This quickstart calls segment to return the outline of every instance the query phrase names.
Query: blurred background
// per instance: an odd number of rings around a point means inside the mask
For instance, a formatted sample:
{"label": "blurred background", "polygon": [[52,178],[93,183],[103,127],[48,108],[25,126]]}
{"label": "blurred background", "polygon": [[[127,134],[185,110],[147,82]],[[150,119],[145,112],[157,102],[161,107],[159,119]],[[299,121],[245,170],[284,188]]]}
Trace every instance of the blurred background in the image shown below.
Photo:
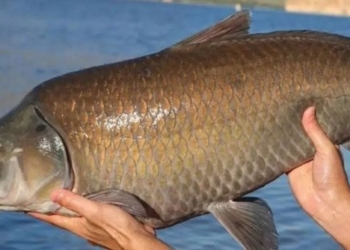
{"label": "blurred background", "polygon": [[[350,19],[346,17],[348,13],[348,0],[338,1],[274,0],[238,1],[212,1],[208,2],[193,0],[185,4],[177,2],[173,3],[142,1],[92,0],[62,0],[58,1],[40,0],[0,0],[0,117],[17,104],[30,89],[48,79],[71,71],[102,64],[119,61],[159,51],[215,23],[242,8],[249,8],[252,12],[252,33],[283,30],[309,29],[335,33],[350,36]],[[291,194],[287,179],[283,176],[274,182],[252,194],[266,200],[273,210],[280,240],[280,249],[341,249],[338,245],[301,210]],[[26,214],[10,212],[0,212],[0,250],[31,250],[44,249],[59,250],[68,249],[72,250],[97,249],[76,236],[33,219]],[[158,231],[158,236],[176,249],[192,250],[207,249],[240,249],[236,243],[210,214],[193,219],[170,228]],[[344,151],[348,173],[350,158],[349,153]]]}
{"label": "blurred background", "polygon": [[177,2],[192,3],[196,3],[203,4],[201,3],[222,4],[235,4],[238,8],[242,6],[261,6],[273,8],[277,8],[284,9],[287,11],[297,12],[318,13],[337,15],[350,15],[350,0],[163,0],[163,2]]}

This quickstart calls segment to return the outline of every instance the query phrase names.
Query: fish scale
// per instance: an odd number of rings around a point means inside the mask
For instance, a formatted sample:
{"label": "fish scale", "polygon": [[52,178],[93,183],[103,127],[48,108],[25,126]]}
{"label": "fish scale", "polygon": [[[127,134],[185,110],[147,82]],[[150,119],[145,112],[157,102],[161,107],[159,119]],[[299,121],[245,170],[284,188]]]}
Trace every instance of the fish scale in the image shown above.
{"label": "fish scale", "polygon": [[[253,190],[312,157],[313,150],[299,123],[301,111],[309,105],[314,105],[313,99],[319,96],[322,103],[318,108],[318,119],[328,132],[338,131],[334,117],[348,114],[347,110],[340,110],[332,104],[338,95],[336,89],[340,82],[321,75],[322,68],[332,68],[340,73],[331,74],[340,76],[343,68],[349,64],[343,55],[350,55],[349,46],[308,40],[308,34],[299,34],[303,39],[277,34],[268,39],[261,37],[232,40],[230,44],[218,45],[207,52],[205,46],[197,46],[191,51],[179,52],[171,51],[145,57],[141,60],[107,66],[86,70],[84,80],[73,75],[68,75],[45,84],[38,94],[42,104],[56,102],[61,104],[44,107],[63,121],[73,121],[74,126],[64,127],[79,151],[87,147],[86,158],[92,153],[100,158],[93,162],[99,163],[104,156],[105,166],[97,166],[86,161],[82,163],[84,179],[88,179],[97,186],[89,185],[88,193],[103,188],[116,187],[138,195],[155,209],[164,221],[171,221],[194,212],[204,212],[210,202],[231,199]],[[96,127],[95,117],[99,117],[103,111],[90,110],[82,116],[90,118],[85,125],[78,110],[69,111],[70,103],[74,100],[78,108],[91,100],[99,107],[111,106],[108,112],[117,120],[124,114],[129,115],[135,112],[142,118],[121,128],[115,127],[111,132],[105,127]],[[107,176],[91,180],[90,173],[102,171],[113,166],[107,162],[115,163],[114,170],[120,169],[113,186],[103,186]],[[104,140],[112,140],[110,154],[106,155],[99,147]],[[147,117],[152,108],[161,106],[164,102],[168,103],[168,110],[159,109],[156,116]],[[145,68],[149,70],[151,78],[144,74],[136,83],[133,77]],[[96,102],[92,93],[100,93],[102,100]],[[317,60],[323,53],[331,58],[327,60]],[[163,120],[161,126],[157,126],[157,115]],[[340,137],[333,132],[332,139],[338,141]],[[53,85],[57,86],[63,95],[58,95]],[[150,156],[145,167],[144,154]],[[196,65],[184,63],[196,59]],[[150,175],[152,185],[145,185]],[[76,91],[82,94],[80,99],[76,97]],[[80,127],[86,127],[83,133],[79,133]],[[288,75],[294,77],[284,78],[281,72]],[[96,141],[96,134],[104,137]],[[216,76],[226,75],[223,80]],[[149,104],[148,108],[136,109]],[[299,53],[290,54],[293,49]],[[203,198],[193,200],[197,195]],[[173,115],[169,115],[170,110],[174,110]],[[133,98],[136,91],[138,98]],[[135,131],[141,125],[141,130]]]}
{"label": "fish scale", "polygon": [[[227,19],[169,48],[154,54],[122,62],[90,68],[60,76],[47,81],[35,88],[12,114],[28,112],[35,121],[43,119],[55,129],[48,135],[60,137],[64,144],[74,176],[73,191],[95,201],[117,205],[141,221],[157,228],[167,227],[193,217],[209,212],[247,249],[276,249],[278,240],[270,209],[263,200],[243,196],[261,187],[294,168],[312,159],[315,150],[302,128],[301,116],[307,107],[316,106],[318,121],[333,142],[339,144],[347,143],[350,138],[349,108],[350,100],[350,38],[318,32],[304,31],[278,32],[263,34],[246,34],[249,27],[249,16],[243,12]],[[34,105],[39,113],[37,117],[25,109],[25,105]],[[52,212],[52,207],[48,206],[39,211]]]}

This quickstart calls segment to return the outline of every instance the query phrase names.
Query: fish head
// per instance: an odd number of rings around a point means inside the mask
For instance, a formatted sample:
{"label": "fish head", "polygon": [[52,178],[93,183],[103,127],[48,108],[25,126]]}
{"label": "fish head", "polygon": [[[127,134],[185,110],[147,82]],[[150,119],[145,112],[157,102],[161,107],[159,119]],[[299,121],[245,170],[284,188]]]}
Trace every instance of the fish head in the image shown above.
{"label": "fish head", "polygon": [[33,211],[45,213],[54,212],[59,206],[50,201],[50,195],[53,190],[59,188],[65,188],[69,189],[72,185],[72,180],[69,163],[69,157],[66,151],[65,145],[63,140],[55,129],[44,117],[38,108],[33,105],[21,104],[0,120],[0,210],[29,211]]}

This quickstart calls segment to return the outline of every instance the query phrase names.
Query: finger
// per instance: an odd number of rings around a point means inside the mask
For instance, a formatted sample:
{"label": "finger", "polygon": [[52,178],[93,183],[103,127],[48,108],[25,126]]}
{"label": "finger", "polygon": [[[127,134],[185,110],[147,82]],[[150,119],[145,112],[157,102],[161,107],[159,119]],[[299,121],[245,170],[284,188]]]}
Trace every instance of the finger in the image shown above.
{"label": "finger", "polygon": [[315,113],[315,109],[316,108],[312,107],[307,109],[304,113],[303,118],[303,125],[307,133],[314,145],[316,149],[316,153],[314,161],[313,176],[313,181],[315,186],[320,190],[330,190],[330,188],[333,188],[333,184],[339,183],[335,186],[339,187],[343,186],[347,188],[347,179],[344,168],[342,160],[341,155],[337,148],[330,140],[319,125],[316,118]]}
{"label": "finger", "polygon": [[45,222],[59,227],[67,230],[72,231],[77,234],[76,230],[71,230],[78,227],[77,226],[81,223],[82,218],[64,217],[66,216],[56,215],[49,215],[37,213],[27,213],[31,216],[40,220],[45,221]]}
{"label": "finger", "polygon": [[73,211],[82,216],[88,218],[86,219],[90,219],[92,215],[94,215],[98,214],[99,208],[99,204],[96,203],[67,190],[61,189],[60,189],[53,192],[51,198],[53,201],[66,208]]}
{"label": "finger", "polygon": [[93,246],[98,246],[100,245],[90,240],[87,240],[88,243]]}
{"label": "finger", "polygon": [[92,230],[90,229],[89,231],[89,224],[84,218],[72,217],[67,217],[59,215],[48,215],[36,213],[28,213],[32,216],[45,222],[68,231],[88,240],[88,241],[92,243],[96,240],[94,236],[98,235],[97,231]]}
{"label": "finger", "polygon": [[156,237],[157,235],[155,229],[147,225],[144,225],[145,230],[152,235]]}
{"label": "finger", "polygon": [[315,107],[309,107],[304,113],[302,119],[302,123],[305,130],[307,134],[311,140],[316,149],[316,151],[322,154],[326,154],[332,152],[334,152],[335,148],[334,145],[329,139],[320,126],[316,118],[315,111]]}

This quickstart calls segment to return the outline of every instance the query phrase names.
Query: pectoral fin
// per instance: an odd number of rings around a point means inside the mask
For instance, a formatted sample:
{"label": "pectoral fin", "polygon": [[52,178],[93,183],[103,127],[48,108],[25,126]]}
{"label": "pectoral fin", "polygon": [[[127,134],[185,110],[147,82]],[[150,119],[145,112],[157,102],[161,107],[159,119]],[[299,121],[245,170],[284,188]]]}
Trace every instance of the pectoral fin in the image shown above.
{"label": "pectoral fin", "polygon": [[136,217],[141,218],[148,218],[148,209],[139,198],[132,194],[122,190],[114,189],[107,189],[98,192],[89,194],[85,196],[87,198],[93,201],[109,204],[117,206]]}
{"label": "pectoral fin", "polygon": [[272,213],[266,202],[257,198],[242,198],[238,200],[225,202],[216,202],[212,203],[208,206],[208,210],[237,241],[247,250],[267,250],[278,249],[278,242],[277,233],[273,219]]}

